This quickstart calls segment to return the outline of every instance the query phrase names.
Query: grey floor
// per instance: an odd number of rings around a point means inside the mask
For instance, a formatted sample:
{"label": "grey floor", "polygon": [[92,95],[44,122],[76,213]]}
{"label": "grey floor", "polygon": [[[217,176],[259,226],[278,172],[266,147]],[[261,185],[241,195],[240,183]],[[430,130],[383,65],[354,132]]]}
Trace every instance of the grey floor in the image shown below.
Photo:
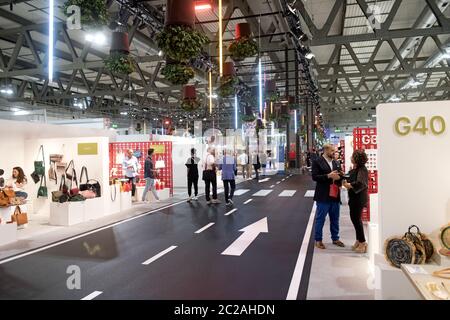
{"label": "grey floor", "polygon": [[351,251],[351,247],[355,241],[355,235],[353,226],[350,219],[348,205],[344,204],[341,208],[340,233],[341,239],[346,245],[344,249],[335,246],[331,243],[328,218],[324,228],[324,238],[325,250],[314,248],[314,254],[309,283],[307,299],[312,300],[322,299],[323,300],[374,300],[373,278],[369,266],[369,260],[366,254],[357,254]]}

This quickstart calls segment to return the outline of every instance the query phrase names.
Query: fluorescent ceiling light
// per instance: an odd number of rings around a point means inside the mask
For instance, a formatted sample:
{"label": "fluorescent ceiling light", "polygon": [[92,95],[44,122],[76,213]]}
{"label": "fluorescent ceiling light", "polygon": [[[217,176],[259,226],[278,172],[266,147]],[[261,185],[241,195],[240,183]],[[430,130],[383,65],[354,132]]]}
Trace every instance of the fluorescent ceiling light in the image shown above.
{"label": "fluorescent ceiling light", "polygon": [[128,115],[128,113],[126,112],[120,112],[120,115]]}
{"label": "fluorescent ceiling light", "polygon": [[366,119],[366,122],[372,122],[372,119]]}
{"label": "fluorescent ceiling light", "polygon": [[15,116],[28,115],[31,113],[28,111],[20,110],[22,111],[18,111],[14,112],[14,114]]}
{"label": "fluorescent ceiling light", "polygon": [[409,86],[416,87],[423,84],[423,83],[419,81],[411,80],[408,84]]}
{"label": "fluorescent ceiling light", "polygon": [[106,36],[101,32],[94,33],[96,34],[90,33],[86,34],[85,39],[87,42],[91,42],[97,45],[104,45],[106,42]]}
{"label": "fluorescent ceiling light", "polygon": [[199,4],[195,5],[195,10],[199,11],[204,10],[210,9],[212,8],[211,4]]}
{"label": "fluorescent ceiling light", "polygon": [[394,102],[398,102],[402,100],[398,97],[392,97],[387,101]]}

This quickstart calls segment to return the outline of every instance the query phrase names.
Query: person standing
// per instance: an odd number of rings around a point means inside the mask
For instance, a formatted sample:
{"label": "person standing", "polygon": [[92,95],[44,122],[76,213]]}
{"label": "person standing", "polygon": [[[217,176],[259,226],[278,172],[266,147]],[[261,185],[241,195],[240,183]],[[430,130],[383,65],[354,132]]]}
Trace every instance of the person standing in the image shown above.
{"label": "person standing", "polygon": [[[195,200],[196,201],[198,200],[197,195],[198,197],[198,183],[199,177],[198,168],[198,164],[200,160],[201,159],[196,156],[196,149],[192,147],[191,152],[191,156],[187,159],[186,164],[187,170],[188,190],[188,194],[189,198],[188,198],[187,202],[191,202],[191,200]],[[192,199],[192,187],[194,187],[194,196]]]}
{"label": "person standing", "polygon": [[259,169],[261,168],[261,164],[260,160],[259,155],[255,150],[252,155],[252,160],[253,168],[255,172],[255,179],[258,180],[259,180]]}
{"label": "person standing", "polygon": [[312,178],[316,183],[314,199],[317,205],[315,224],[315,234],[316,248],[325,249],[323,242],[323,226],[328,214],[330,218],[330,230],[333,244],[334,244],[340,247],[346,247],[339,239],[339,228],[340,206],[340,194],[341,178],[338,163],[333,159],[334,155],[334,146],[328,144],[324,146],[324,154],[312,162]]}
{"label": "person standing", "polygon": [[242,171],[243,179],[245,180],[250,174],[248,170],[248,156],[245,151],[238,157],[238,161]]}
{"label": "person standing", "polygon": [[267,156],[265,152],[260,152],[259,157],[262,169],[262,176],[266,176],[267,159]]}
{"label": "person standing", "polygon": [[367,205],[368,199],[368,171],[365,164],[367,163],[368,158],[364,150],[354,150],[351,160],[354,168],[349,173],[349,177],[348,181],[344,181],[343,186],[348,190],[349,200],[350,216],[356,232],[356,241],[351,249],[358,253],[367,253],[367,243],[365,238],[362,220],[362,216],[363,208]]}
{"label": "person standing", "polygon": [[[212,147],[208,147],[207,155],[204,162],[203,167],[203,179],[205,182],[205,192],[207,204],[212,204],[210,203],[217,204],[221,202],[217,198],[217,181],[216,168],[215,157],[214,155],[216,150]],[[212,201],[211,199],[210,190],[212,185]]]}
{"label": "person standing", "polygon": [[136,177],[138,176],[139,164],[138,160],[137,159],[134,155],[132,149],[128,149],[123,162],[122,167],[123,165],[123,170],[125,170],[125,179],[128,179],[128,182],[131,183],[132,187],[132,197],[135,197],[136,191]]}
{"label": "person standing", "polygon": [[13,167],[12,177],[7,181],[6,186],[9,187],[13,188],[16,197],[26,199],[28,196],[24,189],[27,183],[27,179],[22,168],[20,167]]}
{"label": "person standing", "polygon": [[144,168],[144,176],[146,183],[145,187],[143,192],[142,199],[143,202],[147,202],[146,200],[148,191],[152,192],[156,200],[159,201],[159,198],[157,193],[154,187],[155,185],[155,181],[157,173],[157,171],[154,166],[152,157],[154,152],[154,149],[149,149],[147,153],[147,157],[145,161]]}
{"label": "person standing", "polygon": [[226,205],[229,206],[233,205],[233,201],[232,201],[236,187],[235,180],[235,174],[236,166],[235,159],[231,156],[229,151],[227,151],[225,156],[223,157],[222,161],[219,165],[219,170],[222,170],[222,178],[224,187],[225,199]]}

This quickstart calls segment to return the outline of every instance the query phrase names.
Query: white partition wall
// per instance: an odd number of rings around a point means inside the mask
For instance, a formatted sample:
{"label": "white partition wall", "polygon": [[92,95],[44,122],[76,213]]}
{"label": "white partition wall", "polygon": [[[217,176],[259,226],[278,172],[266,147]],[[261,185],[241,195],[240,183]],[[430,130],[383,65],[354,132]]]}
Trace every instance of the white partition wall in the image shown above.
{"label": "white partition wall", "polygon": [[375,257],[377,292],[376,296],[381,299],[413,299],[418,298],[413,287],[399,269],[392,267],[384,260],[383,253],[384,242],[387,238],[397,235],[403,235],[411,224],[418,225],[423,233],[436,234],[440,227],[450,221],[450,174],[447,168],[450,161],[450,100],[441,102],[429,102],[382,104],[377,107],[378,151],[379,185],[378,201],[379,219],[378,237],[379,241],[379,254]]}
{"label": "white partition wall", "polygon": [[[447,168],[450,161],[450,101],[436,102],[404,103],[379,105],[377,109],[378,132],[379,136],[378,144],[379,162],[379,186],[380,240],[383,241],[390,236],[404,233],[410,224],[417,224],[423,232],[431,233],[450,221],[450,174]],[[395,129],[396,121],[403,117],[410,119],[411,132],[403,136],[397,133]],[[413,129],[414,125],[423,116],[425,120],[425,124],[428,130],[425,134]],[[441,134],[434,134],[431,128],[433,124],[435,131],[441,131],[438,119],[433,117],[442,117],[446,123],[445,131]],[[399,121],[399,128],[401,132],[407,132],[408,128],[406,121]],[[434,118],[434,124],[429,123]]]}

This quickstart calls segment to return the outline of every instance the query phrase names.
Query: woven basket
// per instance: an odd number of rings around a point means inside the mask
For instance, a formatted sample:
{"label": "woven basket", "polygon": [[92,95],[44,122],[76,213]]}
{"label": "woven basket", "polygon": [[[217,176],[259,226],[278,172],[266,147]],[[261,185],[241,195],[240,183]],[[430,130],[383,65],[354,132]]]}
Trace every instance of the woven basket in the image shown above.
{"label": "woven basket", "polygon": [[386,260],[390,262],[394,267],[400,268],[401,264],[413,264],[415,261],[416,252],[416,248],[413,243],[409,240],[402,237],[391,237],[385,241],[384,249],[385,255]]}

